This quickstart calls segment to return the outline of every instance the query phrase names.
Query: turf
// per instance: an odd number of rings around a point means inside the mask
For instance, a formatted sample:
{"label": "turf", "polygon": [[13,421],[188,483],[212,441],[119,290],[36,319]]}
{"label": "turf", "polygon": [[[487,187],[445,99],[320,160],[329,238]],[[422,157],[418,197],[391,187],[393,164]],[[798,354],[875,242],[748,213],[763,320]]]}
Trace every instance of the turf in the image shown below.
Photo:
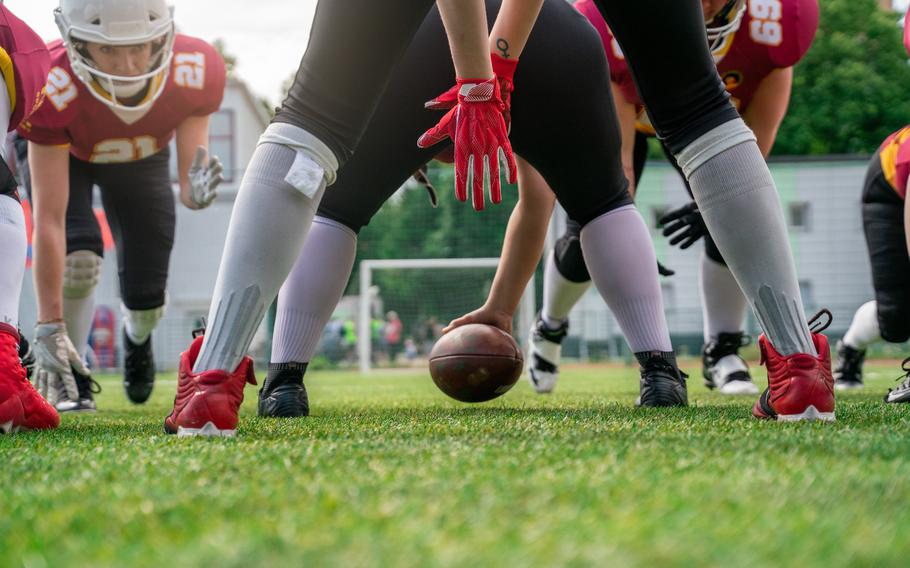
{"label": "turf", "polygon": [[710,393],[691,379],[690,409],[636,410],[637,377],[629,367],[567,369],[554,396],[537,397],[524,382],[500,400],[474,407],[446,400],[422,372],[383,372],[368,378],[341,372],[314,373],[308,380],[314,415],[306,420],[274,421],[254,417],[255,390],[249,387],[239,436],[234,439],[179,439],[162,434],[162,421],[174,393],[173,376],[164,376],[149,405],[129,407],[116,377],[103,377],[98,415],[65,416],[59,431],[0,436],[4,488],[0,502],[0,564],[16,566],[241,566],[273,564],[366,566],[589,565],[609,566],[905,565],[910,551],[910,405],[883,405],[880,398],[898,372],[895,364],[869,366],[867,390],[839,397],[838,423],[783,425],[750,419],[751,397],[729,398]]}

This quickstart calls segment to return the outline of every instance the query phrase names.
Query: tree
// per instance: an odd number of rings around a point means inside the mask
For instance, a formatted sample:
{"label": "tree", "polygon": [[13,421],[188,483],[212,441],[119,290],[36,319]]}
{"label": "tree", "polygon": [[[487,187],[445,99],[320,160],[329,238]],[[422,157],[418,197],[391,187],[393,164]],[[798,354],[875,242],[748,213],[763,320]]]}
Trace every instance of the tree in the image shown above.
{"label": "tree", "polygon": [[221,56],[225,63],[226,69],[226,74],[228,78],[233,77],[237,62],[237,57],[228,50],[225,39],[218,38],[213,41],[212,45]]}
{"label": "tree", "polygon": [[875,0],[820,0],[820,26],[813,46],[795,71],[793,92],[789,110],[781,128],[773,153],[782,155],[872,153],[887,135],[910,122],[910,68],[902,42],[896,14],[881,10]]}

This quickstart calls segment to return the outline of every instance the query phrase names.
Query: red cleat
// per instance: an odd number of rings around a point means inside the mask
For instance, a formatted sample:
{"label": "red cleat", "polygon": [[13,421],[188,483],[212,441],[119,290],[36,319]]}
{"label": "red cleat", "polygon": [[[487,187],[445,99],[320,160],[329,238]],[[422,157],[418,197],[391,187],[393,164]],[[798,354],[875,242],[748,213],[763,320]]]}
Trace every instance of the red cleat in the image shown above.
{"label": "red cleat", "polygon": [[754,406],[752,411],[754,416],[761,419],[775,419],[779,421],[799,421],[808,420],[835,421],[834,381],[832,376],[829,345],[826,337],[820,333],[813,333],[812,338],[819,356],[815,357],[807,354],[795,354],[785,357],[778,353],[763,334],[759,338],[761,353],[761,363],[767,365],[769,385]]}
{"label": "red cleat", "polygon": [[164,426],[166,433],[181,436],[234,436],[238,420],[238,412],[243,400],[243,393],[246,383],[256,385],[252,359],[245,356],[233,374],[218,370],[206,371],[195,375],[192,369],[202,346],[203,336],[199,335],[193,342],[188,350],[182,353],[180,358],[178,384],[173,411],[165,420]]}
{"label": "red cleat", "polygon": [[17,329],[5,324],[0,324],[0,433],[10,433],[24,430],[53,429],[59,425],[60,419],[57,412],[33,387],[26,377],[26,371],[19,358],[19,335]]}

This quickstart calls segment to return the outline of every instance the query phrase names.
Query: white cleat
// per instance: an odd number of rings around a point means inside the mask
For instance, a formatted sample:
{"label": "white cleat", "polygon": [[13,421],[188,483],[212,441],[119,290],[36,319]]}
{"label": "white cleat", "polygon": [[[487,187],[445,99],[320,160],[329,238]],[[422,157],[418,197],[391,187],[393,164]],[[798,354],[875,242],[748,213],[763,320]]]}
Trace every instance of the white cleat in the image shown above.
{"label": "white cleat", "polygon": [[202,428],[190,428],[178,427],[177,437],[231,437],[235,436],[236,430],[230,429],[223,430],[219,429],[211,422],[207,422]]}
{"label": "white cleat", "polygon": [[568,333],[568,321],[555,330],[549,328],[539,314],[529,333],[529,358],[528,375],[529,381],[534,389],[539,394],[550,394],[555,388],[559,373],[558,368],[561,355],[561,343]]}
{"label": "white cleat", "polygon": [[748,344],[752,340],[742,333],[720,333],[718,338],[704,346],[702,352],[704,384],[710,389],[717,389],[721,394],[730,395],[753,395],[759,393],[759,389],[752,381],[747,364],[738,353],[739,348]]}

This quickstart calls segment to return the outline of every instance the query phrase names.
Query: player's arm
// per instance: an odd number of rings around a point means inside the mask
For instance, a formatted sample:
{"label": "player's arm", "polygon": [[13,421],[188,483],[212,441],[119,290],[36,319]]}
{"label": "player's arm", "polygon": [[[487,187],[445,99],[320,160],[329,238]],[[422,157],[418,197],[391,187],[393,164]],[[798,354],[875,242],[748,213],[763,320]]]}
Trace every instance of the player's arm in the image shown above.
{"label": "player's arm", "polygon": [[793,78],[793,67],[789,67],[774,70],[763,79],[756,91],[751,103],[743,114],[742,118],[755,134],[758,145],[764,157],[768,156],[772,149],[780,126],[787,112],[791,93]]}
{"label": "player's arm", "polygon": [[32,198],[35,218],[34,237],[34,275],[38,304],[38,322],[58,321],[63,319],[62,295],[66,250],[66,214],[69,190],[69,165],[70,155],[68,146],[43,145],[29,142],[28,156],[32,187]]}
{"label": "player's arm", "polygon": [[483,0],[437,0],[437,5],[446,31],[457,76],[461,78],[488,79],[494,77],[489,54],[485,4]]}
{"label": "player's arm", "polygon": [[629,183],[629,193],[634,198],[636,191],[636,183],[634,171],[634,153],[637,115],[636,106],[626,100],[620,87],[615,83],[611,82],[611,88],[621,133],[621,160],[623,171]]}
{"label": "player's arm", "polygon": [[504,0],[490,34],[489,41],[490,52],[496,54],[505,59],[517,60],[522,52],[526,44],[543,4],[543,0]]}
{"label": "player's arm", "polygon": [[194,210],[205,208],[215,199],[217,186],[223,181],[221,164],[217,157],[207,155],[210,116],[192,116],[186,119],[177,127],[176,134],[178,172],[181,202],[188,208]]}
{"label": "player's arm", "polygon": [[541,175],[526,162],[518,159],[519,199],[510,217],[505,236],[500,260],[488,298],[482,307],[451,322],[444,332],[469,323],[484,323],[492,325],[511,333],[512,319],[526,287],[538,264],[545,242],[549,222],[555,202],[555,196]]}

